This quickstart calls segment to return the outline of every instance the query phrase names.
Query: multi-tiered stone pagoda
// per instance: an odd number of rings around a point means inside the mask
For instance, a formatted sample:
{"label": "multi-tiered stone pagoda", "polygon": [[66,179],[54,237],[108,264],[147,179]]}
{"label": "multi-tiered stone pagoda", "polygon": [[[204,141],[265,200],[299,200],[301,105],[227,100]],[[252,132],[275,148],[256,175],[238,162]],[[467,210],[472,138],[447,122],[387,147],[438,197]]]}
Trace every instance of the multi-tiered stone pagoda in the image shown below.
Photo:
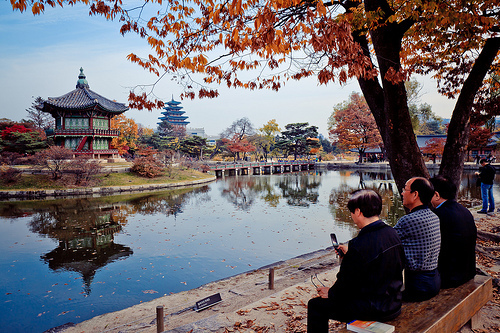
{"label": "multi-tiered stone pagoda", "polygon": [[87,155],[93,158],[119,158],[118,150],[113,148],[111,144],[112,139],[118,137],[119,130],[111,129],[111,118],[124,112],[129,109],[125,104],[116,102],[108,99],[92,91],[81,68],[76,87],[76,89],[60,97],[50,97],[41,103],[40,107],[43,111],[51,114],[55,119],[55,128],[47,131],[47,136],[52,137],[56,145],[62,146],[73,150],[75,155]]}
{"label": "multi-tiered stone pagoda", "polygon": [[168,105],[163,109],[166,110],[160,113],[164,116],[158,118],[162,121],[165,121],[172,125],[175,128],[184,128],[191,122],[185,121],[188,117],[184,115],[185,111],[182,110],[183,106],[180,106],[181,102],[174,101],[173,96],[171,101],[166,103]]}

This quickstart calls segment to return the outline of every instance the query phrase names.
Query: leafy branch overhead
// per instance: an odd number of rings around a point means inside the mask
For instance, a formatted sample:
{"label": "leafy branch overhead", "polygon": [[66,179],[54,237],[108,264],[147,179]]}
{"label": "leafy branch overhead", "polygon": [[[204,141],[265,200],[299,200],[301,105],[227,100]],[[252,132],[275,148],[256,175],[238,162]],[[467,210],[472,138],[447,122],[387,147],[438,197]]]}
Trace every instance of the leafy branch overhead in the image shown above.
{"label": "leafy branch overhead", "polygon": [[[442,84],[440,90],[450,96],[455,95],[463,80],[459,77],[470,70],[471,63],[488,38],[494,37],[498,29],[498,8],[494,0],[468,3],[465,8],[462,1],[382,1],[337,1],[327,2],[311,0],[262,1],[250,0],[214,1],[210,0],[176,1],[154,0],[129,8],[121,1],[93,0],[11,0],[13,8],[24,12],[30,6],[33,14],[41,14],[47,6],[62,6],[82,2],[89,5],[90,15],[101,15],[108,19],[122,21],[120,34],[137,33],[147,41],[153,51],[148,55],[130,53],[127,58],[161,78],[165,73],[175,74],[186,87],[185,96],[194,98],[196,89],[200,97],[216,97],[219,93],[209,85],[214,83],[251,89],[267,88],[277,90],[289,79],[298,79],[315,75],[321,84],[336,81],[343,83],[354,77],[374,78],[378,73],[378,66],[366,46],[353,38],[353,31],[362,36],[379,27],[390,24],[397,28],[394,33],[404,35],[401,59],[404,67],[393,66],[384,74],[393,81],[403,80],[414,72],[424,73],[434,71]],[[146,94],[136,95],[132,93],[130,99],[148,108],[158,107],[157,101],[148,102]],[[244,80],[237,73],[252,70],[257,75]]]}
{"label": "leafy branch overhead", "polygon": [[[461,175],[469,137],[469,120],[473,112],[498,112],[498,82],[499,65],[500,33],[498,0],[473,1],[367,0],[320,1],[316,0],[234,0],[224,1],[202,0],[155,0],[140,2],[137,6],[129,7],[119,0],[10,0],[14,9],[25,11],[30,5],[33,14],[40,14],[48,6],[62,6],[82,2],[89,6],[90,14],[122,22],[121,34],[136,33],[146,40],[152,51],[147,55],[132,53],[127,58],[162,79],[165,75],[174,76],[184,87],[183,97],[217,97],[219,93],[213,84],[250,89],[267,89],[278,90],[288,81],[315,76],[320,84],[335,82],[342,84],[351,79],[356,79],[379,129],[398,188],[402,188],[406,180],[412,176],[429,176],[414,137],[404,83],[415,73],[430,75],[437,79],[439,92],[456,100],[444,150],[440,173],[449,176],[457,185]],[[149,93],[130,91],[129,106],[136,109],[161,107],[164,103],[153,96],[154,83]]]}

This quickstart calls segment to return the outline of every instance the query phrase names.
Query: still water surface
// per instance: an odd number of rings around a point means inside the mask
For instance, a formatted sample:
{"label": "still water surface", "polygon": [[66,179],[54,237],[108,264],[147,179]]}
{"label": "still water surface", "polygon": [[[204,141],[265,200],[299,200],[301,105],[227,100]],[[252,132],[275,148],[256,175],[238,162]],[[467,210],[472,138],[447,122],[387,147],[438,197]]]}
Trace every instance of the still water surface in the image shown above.
{"label": "still water surface", "polygon": [[[13,202],[0,202],[0,320],[3,332],[40,332],[68,322],[80,322],[101,314],[118,310],[168,294],[195,288],[201,285],[330,246],[329,233],[334,231],[341,242],[348,240],[358,233],[345,206],[350,192],[362,187],[379,189],[384,199],[383,218],[392,225],[404,214],[398,194],[393,194],[394,185],[389,172],[339,171],[314,171],[277,175],[227,177],[202,187],[170,191],[98,198]],[[480,197],[472,176],[464,175],[461,197],[476,198]]]}

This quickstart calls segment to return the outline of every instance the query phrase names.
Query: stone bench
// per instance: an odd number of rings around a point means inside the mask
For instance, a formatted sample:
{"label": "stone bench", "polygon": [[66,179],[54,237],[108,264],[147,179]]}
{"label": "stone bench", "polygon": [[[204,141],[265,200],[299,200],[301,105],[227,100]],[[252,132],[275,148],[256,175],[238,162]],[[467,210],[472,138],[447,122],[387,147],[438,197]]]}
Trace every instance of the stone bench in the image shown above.
{"label": "stone bench", "polygon": [[[421,302],[403,303],[401,315],[395,319],[386,323],[396,326],[395,332],[400,333],[404,332],[413,333],[455,333],[463,326],[470,321],[473,328],[475,328],[478,312],[492,297],[492,281],[491,277],[487,276],[476,275],[474,279],[456,288],[444,289],[436,296],[429,300]],[[346,333],[351,332],[344,328],[339,332]]]}

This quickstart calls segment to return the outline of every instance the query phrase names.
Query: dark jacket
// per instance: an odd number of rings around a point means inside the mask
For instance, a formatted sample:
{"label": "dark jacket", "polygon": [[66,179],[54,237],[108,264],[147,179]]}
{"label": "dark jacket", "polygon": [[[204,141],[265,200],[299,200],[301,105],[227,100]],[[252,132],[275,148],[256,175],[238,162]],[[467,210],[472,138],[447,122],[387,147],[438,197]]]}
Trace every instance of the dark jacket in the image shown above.
{"label": "dark jacket", "polygon": [[401,310],[402,295],[401,290],[403,283],[402,272],[405,260],[403,248],[400,240],[394,229],[380,220],[363,227],[357,236],[349,242],[348,250],[342,261],[336,282],[329,290],[329,298],[335,306],[338,317],[337,319],[343,321],[350,321],[355,319],[385,321],[397,317]]}
{"label": "dark jacket", "polygon": [[441,249],[438,263],[438,267],[441,277],[441,288],[449,288],[458,286],[473,278],[476,273],[476,255],[475,250],[477,233],[477,229],[472,215],[469,210],[464,207],[454,200],[447,200],[440,205],[435,211],[440,220],[441,236]]}
{"label": "dark jacket", "polygon": [[494,180],[495,174],[496,171],[494,167],[489,164],[487,164],[483,167],[482,167],[480,172],[479,177],[482,183],[489,185],[492,185]]}

